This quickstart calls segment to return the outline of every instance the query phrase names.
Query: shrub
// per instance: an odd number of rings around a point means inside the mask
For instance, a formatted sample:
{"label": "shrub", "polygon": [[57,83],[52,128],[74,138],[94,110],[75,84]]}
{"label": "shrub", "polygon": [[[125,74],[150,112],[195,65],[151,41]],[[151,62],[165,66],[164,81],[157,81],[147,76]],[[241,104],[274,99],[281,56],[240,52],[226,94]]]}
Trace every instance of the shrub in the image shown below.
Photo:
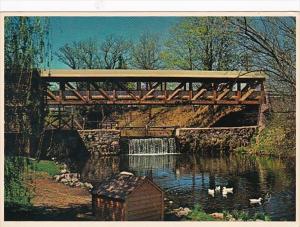
{"label": "shrub", "polygon": [[216,221],[216,219],[215,219],[208,214],[206,213],[205,212],[199,204],[196,204],[192,210],[192,212],[186,217],[189,219],[195,221]]}

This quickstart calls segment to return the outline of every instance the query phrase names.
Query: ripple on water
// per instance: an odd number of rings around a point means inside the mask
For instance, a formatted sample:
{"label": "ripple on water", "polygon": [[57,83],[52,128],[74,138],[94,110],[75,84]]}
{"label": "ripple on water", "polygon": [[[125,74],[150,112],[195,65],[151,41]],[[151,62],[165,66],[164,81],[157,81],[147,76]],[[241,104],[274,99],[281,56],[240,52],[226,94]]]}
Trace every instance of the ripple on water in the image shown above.
{"label": "ripple on water", "polygon": [[[205,211],[210,212],[220,212],[224,210],[233,210],[235,209],[247,211],[251,213],[257,212],[261,212],[269,214],[273,220],[295,220],[295,170],[287,167],[289,165],[281,160],[264,158],[251,158],[246,156],[212,157],[181,155],[162,155],[160,156],[143,156],[117,157],[121,160],[115,160],[112,162],[107,161],[105,165],[95,163],[89,168],[92,172],[93,166],[98,167],[93,177],[99,172],[99,176],[105,172],[110,173],[125,170],[134,172],[137,175],[149,175],[165,191],[168,198],[173,201],[172,207],[185,206],[192,207],[196,204],[201,204]],[[218,186],[234,187],[234,193],[224,198],[221,193],[215,193],[214,197],[208,195],[208,189]],[[261,205],[250,205],[249,199],[263,197],[268,193],[272,195],[269,202]],[[115,163],[119,164],[117,167]]]}

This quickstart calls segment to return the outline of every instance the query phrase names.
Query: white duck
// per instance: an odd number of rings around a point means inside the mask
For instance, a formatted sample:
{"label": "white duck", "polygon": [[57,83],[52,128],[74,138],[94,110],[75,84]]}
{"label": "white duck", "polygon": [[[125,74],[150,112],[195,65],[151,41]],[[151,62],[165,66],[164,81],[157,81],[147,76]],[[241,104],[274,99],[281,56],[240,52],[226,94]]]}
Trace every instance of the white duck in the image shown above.
{"label": "white duck", "polygon": [[215,190],[216,192],[220,192],[221,188],[221,186],[216,186]]}
{"label": "white duck", "polygon": [[214,193],[215,193],[214,189],[208,189],[208,194],[212,196],[213,197],[214,197]]}
{"label": "white duck", "polygon": [[260,197],[257,199],[249,199],[250,203],[253,204],[257,204],[257,203],[261,205],[262,198]]}
{"label": "white duck", "polygon": [[223,187],[222,190],[223,188],[223,193],[227,193],[225,194],[229,193],[233,193],[233,188],[229,188]]}

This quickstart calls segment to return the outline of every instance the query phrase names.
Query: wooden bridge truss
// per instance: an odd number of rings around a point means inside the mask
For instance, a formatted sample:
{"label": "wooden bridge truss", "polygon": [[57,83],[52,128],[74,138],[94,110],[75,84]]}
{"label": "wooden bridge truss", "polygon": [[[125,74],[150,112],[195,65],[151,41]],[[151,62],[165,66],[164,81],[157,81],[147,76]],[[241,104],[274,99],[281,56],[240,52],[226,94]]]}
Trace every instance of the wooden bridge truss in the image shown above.
{"label": "wooden bridge truss", "polygon": [[[45,97],[48,105],[258,105],[265,102],[265,96],[264,85],[265,77],[262,73],[232,72],[216,72],[169,70],[54,70],[41,72],[41,77],[45,83]],[[57,85],[53,90],[53,84]],[[110,87],[110,89],[105,89],[105,87]]]}

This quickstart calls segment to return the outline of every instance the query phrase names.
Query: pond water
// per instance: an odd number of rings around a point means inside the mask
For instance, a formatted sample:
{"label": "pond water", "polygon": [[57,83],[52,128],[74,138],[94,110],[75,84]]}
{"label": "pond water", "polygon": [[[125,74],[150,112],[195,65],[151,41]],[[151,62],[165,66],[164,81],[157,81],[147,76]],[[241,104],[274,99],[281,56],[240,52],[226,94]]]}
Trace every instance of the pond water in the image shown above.
{"label": "pond water", "polygon": [[[269,214],[272,220],[286,220],[291,221],[295,220],[295,166],[293,162],[289,162],[278,159],[261,157],[252,157],[244,155],[219,155],[211,157],[183,154],[169,154],[167,155],[126,155],[105,157],[93,156],[86,162],[82,172],[82,178],[86,181],[95,182],[99,182],[104,178],[120,171],[130,171],[138,175],[145,175],[152,176],[153,181],[157,183],[165,192],[166,196],[171,202],[166,201],[170,208],[187,207],[191,208],[196,204],[200,204],[206,212],[210,213],[215,212],[230,211],[235,209],[247,211],[251,213],[258,212]],[[208,194],[208,189],[220,186],[233,187],[233,194],[228,194],[226,199],[221,193],[215,193],[214,198]],[[262,204],[251,205],[249,199],[262,197],[263,198],[268,194],[272,196],[268,199],[263,199]]]}

